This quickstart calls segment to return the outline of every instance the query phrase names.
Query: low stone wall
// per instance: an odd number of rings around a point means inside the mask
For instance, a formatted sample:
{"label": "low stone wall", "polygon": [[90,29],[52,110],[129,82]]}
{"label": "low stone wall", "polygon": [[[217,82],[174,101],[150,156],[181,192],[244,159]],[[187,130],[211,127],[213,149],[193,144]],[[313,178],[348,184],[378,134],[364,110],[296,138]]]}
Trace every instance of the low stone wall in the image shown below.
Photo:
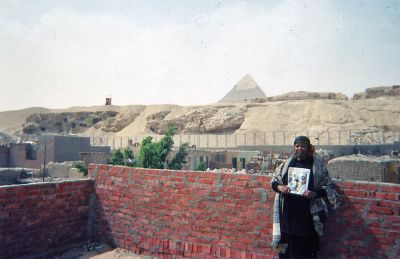
{"label": "low stone wall", "polygon": [[0,185],[18,184],[18,179],[20,179],[22,169],[20,168],[16,169],[12,168],[4,168],[0,169]]}
{"label": "low stone wall", "polygon": [[49,162],[46,167],[46,176],[52,177],[55,178],[81,178],[83,177],[83,173],[79,173],[79,171],[75,166],[79,165],[83,165],[83,161],[66,161],[61,163],[53,162]]}
{"label": "low stone wall", "polygon": [[380,157],[376,157],[361,155],[353,155],[351,156],[341,157],[333,159],[328,162],[328,169],[332,177],[336,179],[353,180],[359,181],[380,182],[384,182],[395,183],[400,184],[400,159],[396,159],[386,156]]}
{"label": "low stone wall", "polygon": [[[233,174],[222,174],[207,172],[177,171],[116,167],[91,164],[89,174],[95,181],[95,190],[97,198],[95,213],[95,235],[112,242],[117,246],[142,254],[153,254],[163,257],[228,258],[277,258],[277,253],[270,247],[272,227],[272,207],[274,194],[270,188],[270,177],[264,176]],[[390,184],[340,181],[338,184],[343,195],[343,206],[338,210],[331,213],[326,227],[326,235],[322,238],[321,251],[321,258],[337,257],[350,258],[368,257],[373,258],[394,258],[400,256],[400,185]]]}
{"label": "low stone wall", "polygon": [[0,168],[0,186],[2,185],[6,185],[19,184],[21,179],[28,178],[32,176],[33,175],[38,174],[39,170],[39,169],[19,168]]}
{"label": "low stone wall", "polygon": [[74,243],[86,240],[88,228],[89,202],[89,197],[93,186],[91,180],[81,180],[79,181],[70,181],[50,183],[40,183],[21,185],[0,186],[0,258],[14,258],[18,257],[31,258],[45,258],[64,247]]}

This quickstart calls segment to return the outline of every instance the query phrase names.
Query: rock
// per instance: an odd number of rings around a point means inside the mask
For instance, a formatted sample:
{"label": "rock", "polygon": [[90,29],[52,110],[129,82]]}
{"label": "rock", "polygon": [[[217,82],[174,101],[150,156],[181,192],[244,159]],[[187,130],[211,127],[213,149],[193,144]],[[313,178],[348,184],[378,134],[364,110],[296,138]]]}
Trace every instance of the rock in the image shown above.
{"label": "rock", "polygon": [[267,97],[264,101],[279,101],[300,100],[314,100],[320,99],[341,100],[348,100],[348,97],[341,93],[325,92],[314,92],[298,91],[294,91],[296,92],[291,92],[276,96],[271,97]]}
{"label": "rock", "polygon": [[80,169],[74,168],[69,168],[69,171],[68,178],[77,179],[84,178],[84,177],[83,173],[78,170]]}
{"label": "rock", "polygon": [[0,132],[0,145],[5,144],[11,143],[12,141],[13,140],[11,136],[5,133]]}
{"label": "rock", "polygon": [[244,121],[244,112],[236,107],[234,108],[206,108],[195,110],[187,114],[172,118],[165,117],[159,121],[154,118],[160,119],[162,116],[158,114],[154,114],[148,117],[147,127],[152,131],[158,134],[164,134],[168,128],[173,126],[177,128],[178,132],[187,133],[222,133],[238,129]]}
{"label": "rock", "polygon": [[28,116],[22,130],[24,134],[37,134],[45,132],[48,133],[80,133],[85,131],[89,128],[93,126],[97,129],[100,129],[105,132],[118,132],[134,121],[135,118],[141,113],[129,111],[131,112],[120,113],[113,111],[101,111],[97,112],[79,112],[57,113],[49,113],[33,114]]}
{"label": "rock", "polygon": [[[71,133],[84,136],[106,138],[112,143],[111,139],[116,137],[124,140],[130,138],[139,141],[145,136],[165,133],[167,128],[175,125],[180,133],[197,134],[207,133],[226,134],[236,133],[238,145],[242,145],[244,141],[243,133],[255,132],[257,141],[263,142],[263,133],[267,143],[279,143],[283,138],[282,132],[288,132],[308,134],[314,138],[318,137],[325,144],[329,138],[330,143],[383,143],[399,139],[400,122],[399,117],[400,98],[389,96],[384,97],[363,99],[357,101],[332,99],[276,101],[285,99],[281,97],[270,98],[275,101],[258,100],[258,103],[245,104],[241,103],[225,105],[214,104],[195,106],[161,105],[141,105],[104,107],[73,107],[61,110],[50,110],[42,108],[32,107],[24,110],[0,112],[0,131],[10,135],[15,140],[27,134],[54,133],[62,134]],[[328,93],[316,95],[305,92],[287,95],[293,99],[300,98],[337,98]],[[198,140],[205,145],[207,139],[198,137]],[[393,87],[393,94],[400,92],[400,88]],[[234,137],[228,135],[228,142],[233,143]],[[289,138],[287,133],[286,143],[290,143]],[[331,134],[327,135],[327,129]]]}
{"label": "rock", "polygon": [[395,85],[391,86],[384,86],[368,88],[364,91],[366,92],[354,94],[353,99],[356,100],[364,99],[377,98],[387,96],[395,97],[396,96],[400,96],[400,85]]}
{"label": "rock", "polygon": [[136,112],[127,112],[129,113],[124,113],[116,115],[115,117],[109,118],[108,118],[99,125],[101,125],[100,127],[102,131],[107,132],[116,132],[120,131],[134,121],[136,118],[140,113]]}
{"label": "rock", "polygon": [[25,134],[31,135],[34,134],[38,134],[42,131],[40,127],[36,124],[32,123],[27,123],[25,124],[24,125],[22,131]]}

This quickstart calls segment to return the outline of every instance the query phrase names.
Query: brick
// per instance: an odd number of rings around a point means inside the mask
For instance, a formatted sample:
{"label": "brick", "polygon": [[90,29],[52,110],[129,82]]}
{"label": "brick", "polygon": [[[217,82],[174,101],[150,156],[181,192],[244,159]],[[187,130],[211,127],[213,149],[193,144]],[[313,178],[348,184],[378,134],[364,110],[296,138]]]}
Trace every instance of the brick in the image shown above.
{"label": "brick", "polygon": [[238,174],[236,177],[236,180],[239,181],[250,181],[251,179],[251,175],[242,174]]}
{"label": "brick", "polygon": [[383,200],[379,200],[377,205],[383,207],[395,208],[400,209],[400,202],[394,201]]}
{"label": "brick", "polygon": [[229,173],[225,173],[223,174],[222,175],[222,179],[233,179],[237,176],[235,174]]}
{"label": "brick", "polygon": [[258,197],[258,195],[254,195],[252,189],[237,187],[235,189],[236,194],[237,193],[241,193],[248,194],[247,200],[249,198],[253,199],[253,195],[254,197]]}
{"label": "brick", "polygon": [[156,176],[152,175],[143,175],[143,180],[150,181],[152,181],[156,179]]}
{"label": "brick", "polygon": [[346,199],[348,199],[350,203],[355,204],[372,205],[378,205],[379,201],[380,200],[366,198],[352,197],[346,197]]}
{"label": "brick", "polygon": [[202,178],[197,181],[201,184],[213,184],[214,182],[214,180],[209,178]]}
{"label": "brick", "polygon": [[198,178],[192,177],[187,177],[186,180],[188,183],[196,183],[197,179]]}
{"label": "brick", "polygon": [[4,207],[5,210],[16,210],[21,208],[21,204],[15,203],[11,203],[13,204],[9,204]]}
{"label": "brick", "polygon": [[368,219],[371,220],[379,220],[379,221],[383,220],[383,216],[381,214],[373,213],[369,213],[367,216]]}
{"label": "brick", "polygon": [[262,182],[261,185],[262,188],[266,190],[270,190],[272,193],[271,186],[270,182]]}
{"label": "brick", "polygon": [[248,206],[252,205],[252,201],[250,200],[238,200],[236,203],[236,205],[239,205]]}
{"label": "brick", "polygon": [[102,171],[109,171],[112,167],[110,165],[102,164],[101,164],[98,169]]}
{"label": "brick", "polygon": [[388,237],[393,240],[400,240],[400,231],[390,231],[390,229],[387,233]]}
{"label": "brick", "polygon": [[380,189],[380,185],[378,185],[375,183],[358,183],[354,186],[356,186],[358,190],[376,191],[379,191]]}
{"label": "brick", "polygon": [[211,254],[212,250],[212,246],[210,245],[203,245],[203,250],[205,254]]}
{"label": "brick", "polygon": [[378,213],[378,214],[391,215],[393,214],[393,212],[391,208],[382,207],[378,206],[370,206],[369,208],[369,212]]}
{"label": "brick", "polygon": [[400,185],[382,185],[380,190],[383,192],[398,193],[400,193]]}
{"label": "brick", "polygon": [[396,201],[400,200],[399,198],[399,196],[400,198],[399,193],[385,193],[377,192],[376,194],[375,192],[375,197],[379,199],[392,200],[396,200]]}
{"label": "brick", "polygon": [[169,180],[173,182],[183,182],[184,180],[184,178],[182,177],[177,177],[171,176]]}
{"label": "brick", "polygon": [[232,182],[231,185],[232,186],[245,187],[249,184],[248,183],[247,181],[234,181],[236,182]]}
{"label": "brick", "polygon": [[222,188],[223,192],[226,192],[231,193],[235,192],[235,188],[230,186],[225,186]]}
{"label": "brick", "polygon": [[385,229],[381,228],[373,227],[369,227],[367,228],[366,228],[364,232],[367,234],[381,235],[385,235],[385,231],[386,233]]}
{"label": "brick", "polygon": [[386,218],[385,218],[387,222],[392,223],[390,224],[396,223],[400,223],[400,216],[396,216],[398,215],[394,216],[386,216]]}
{"label": "brick", "polygon": [[351,189],[344,189],[344,193],[346,196],[359,197],[363,197],[361,198],[367,197],[367,193],[364,191],[357,190]]}
{"label": "brick", "polygon": [[180,189],[187,188],[187,184],[182,182],[178,182],[174,184],[175,188],[176,189]]}
{"label": "brick", "polygon": [[206,176],[207,178],[211,178],[215,180],[218,179],[219,182],[222,178],[223,173],[203,173],[202,175]]}
{"label": "brick", "polygon": [[356,183],[348,181],[349,182],[337,182],[337,185],[343,189],[353,189],[357,187]]}
{"label": "brick", "polygon": [[181,194],[189,195],[193,194],[193,191],[186,189],[185,190],[182,186],[181,188],[178,188],[178,193]]}

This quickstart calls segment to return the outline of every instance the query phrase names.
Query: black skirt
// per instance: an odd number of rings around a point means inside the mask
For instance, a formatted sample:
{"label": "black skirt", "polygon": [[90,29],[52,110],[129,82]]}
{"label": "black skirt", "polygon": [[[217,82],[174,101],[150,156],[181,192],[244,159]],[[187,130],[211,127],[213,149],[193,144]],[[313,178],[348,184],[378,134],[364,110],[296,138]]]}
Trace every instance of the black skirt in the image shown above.
{"label": "black skirt", "polygon": [[293,259],[297,259],[316,258],[318,257],[319,249],[319,238],[316,233],[312,235],[307,236],[303,236],[289,235],[285,233],[282,233],[281,240],[280,244],[288,244],[286,251],[287,252],[283,254],[279,254],[279,258],[286,259],[290,258]]}

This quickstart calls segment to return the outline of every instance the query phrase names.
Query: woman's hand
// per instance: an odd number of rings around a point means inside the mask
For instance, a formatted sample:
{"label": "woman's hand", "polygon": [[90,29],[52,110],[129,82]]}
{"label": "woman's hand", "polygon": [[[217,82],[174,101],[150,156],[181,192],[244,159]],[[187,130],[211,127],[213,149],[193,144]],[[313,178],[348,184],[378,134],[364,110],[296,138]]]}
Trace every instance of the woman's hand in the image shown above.
{"label": "woman's hand", "polygon": [[315,193],[317,192],[312,191],[308,191],[308,190],[304,192],[303,196],[309,199],[315,198],[317,194]]}
{"label": "woman's hand", "polygon": [[278,189],[281,193],[285,193],[286,194],[290,193],[290,188],[286,185],[278,185]]}

